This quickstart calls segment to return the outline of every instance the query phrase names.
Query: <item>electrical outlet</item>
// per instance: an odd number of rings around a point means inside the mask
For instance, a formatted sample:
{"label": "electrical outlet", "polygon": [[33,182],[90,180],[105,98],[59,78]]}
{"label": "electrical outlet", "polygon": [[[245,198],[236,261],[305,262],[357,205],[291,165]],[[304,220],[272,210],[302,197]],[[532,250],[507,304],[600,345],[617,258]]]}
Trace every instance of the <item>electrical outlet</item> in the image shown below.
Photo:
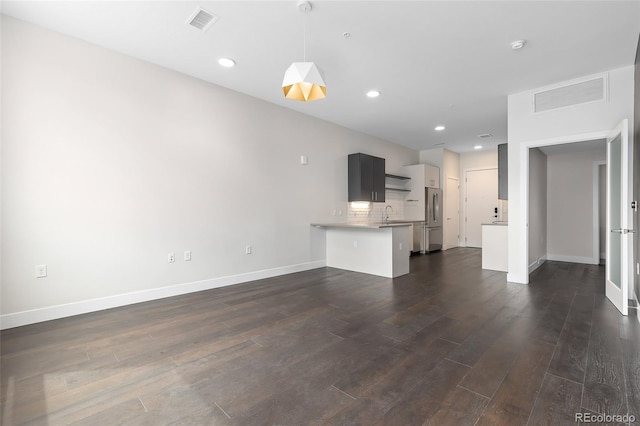
{"label": "electrical outlet", "polygon": [[169,253],[168,256],[168,263],[174,263],[175,261],[175,253]]}
{"label": "electrical outlet", "polygon": [[187,250],[185,251],[184,252],[184,261],[191,261],[191,251]]}
{"label": "electrical outlet", "polygon": [[403,247],[403,245],[401,241],[399,244],[399,250],[402,251]]}
{"label": "electrical outlet", "polygon": [[353,241],[353,247],[356,248],[358,247],[358,243],[357,241]]}
{"label": "electrical outlet", "polygon": [[252,254],[252,246],[250,245],[246,245],[245,250],[245,254]]}
{"label": "electrical outlet", "polygon": [[37,265],[36,268],[36,278],[42,278],[47,277],[47,265],[45,264],[41,265]]}

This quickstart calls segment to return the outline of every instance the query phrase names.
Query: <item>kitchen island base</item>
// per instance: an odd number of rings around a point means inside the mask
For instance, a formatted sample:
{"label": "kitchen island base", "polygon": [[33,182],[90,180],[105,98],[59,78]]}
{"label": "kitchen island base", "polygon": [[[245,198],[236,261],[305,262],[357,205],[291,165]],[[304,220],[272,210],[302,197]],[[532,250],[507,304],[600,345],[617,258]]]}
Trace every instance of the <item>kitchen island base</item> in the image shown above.
{"label": "kitchen island base", "polygon": [[319,225],[326,228],[326,250],[327,266],[386,277],[393,278],[409,273],[409,267],[411,244],[410,225],[403,225],[374,227],[368,226],[341,226]]}

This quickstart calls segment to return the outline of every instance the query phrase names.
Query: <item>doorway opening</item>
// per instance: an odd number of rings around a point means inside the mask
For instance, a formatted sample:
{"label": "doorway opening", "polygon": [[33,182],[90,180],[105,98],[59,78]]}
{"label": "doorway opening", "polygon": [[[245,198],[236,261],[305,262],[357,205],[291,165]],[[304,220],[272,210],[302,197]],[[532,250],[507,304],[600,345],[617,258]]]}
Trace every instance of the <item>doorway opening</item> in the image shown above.
{"label": "doorway opening", "polygon": [[[601,241],[606,241],[606,236],[601,236],[606,224],[606,217],[602,209],[606,204],[606,198],[601,195],[601,167],[606,172],[606,139],[591,140],[529,148],[529,173],[528,252],[529,274],[538,268],[544,261],[549,260],[596,265],[600,264],[601,254]],[[604,183],[606,187],[606,174]]]}

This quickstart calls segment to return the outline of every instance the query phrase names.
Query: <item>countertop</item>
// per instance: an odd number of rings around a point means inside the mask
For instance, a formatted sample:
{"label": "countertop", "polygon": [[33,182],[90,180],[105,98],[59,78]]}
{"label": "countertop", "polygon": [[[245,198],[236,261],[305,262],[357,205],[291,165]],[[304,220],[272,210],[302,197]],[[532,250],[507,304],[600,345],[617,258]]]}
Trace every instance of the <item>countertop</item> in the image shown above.
{"label": "countertop", "polygon": [[409,226],[413,224],[409,222],[398,222],[392,221],[388,223],[384,222],[360,223],[312,223],[311,226],[318,227],[346,228],[374,229]]}
{"label": "countertop", "polygon": [[483,223],[482,226],[508,226],[508,222],[494,222],[492,223]]}

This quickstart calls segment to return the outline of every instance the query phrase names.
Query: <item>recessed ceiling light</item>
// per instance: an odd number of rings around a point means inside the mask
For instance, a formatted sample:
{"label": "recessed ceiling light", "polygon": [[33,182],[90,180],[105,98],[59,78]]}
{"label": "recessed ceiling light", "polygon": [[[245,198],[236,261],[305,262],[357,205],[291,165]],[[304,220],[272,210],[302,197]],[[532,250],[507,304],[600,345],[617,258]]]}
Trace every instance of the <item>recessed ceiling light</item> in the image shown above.
{"label": "recessed ceiling light", "polygon": [[445,130],[445,126],[441,125],[439,125],[434,128],[435,131],[441,131]]}
{"label": "recessed ceiling light", "polygon": [[236,62],[232,59],[231,58],[223,57],[218,60],[219,65],[228,68],[235,66]]}
{"label": "recessed ceiling light", "polygon": [[476,150],[482,149],[482,145],[476,145],[473,147],[475,151]]}
{"label": "recessed ceiling light", "polygon": [[526,43],[526,40],[516,40],[511,43],[511,48],[514,50],[518,50],[522,48],[523,48]]}
{"label": "recessed ceiling light", "polygon": [[371,91],[367,92],[366,96],[370,98],[375,98],[379,96],[380,96],[380,92],[377,90],[369,90]]}

